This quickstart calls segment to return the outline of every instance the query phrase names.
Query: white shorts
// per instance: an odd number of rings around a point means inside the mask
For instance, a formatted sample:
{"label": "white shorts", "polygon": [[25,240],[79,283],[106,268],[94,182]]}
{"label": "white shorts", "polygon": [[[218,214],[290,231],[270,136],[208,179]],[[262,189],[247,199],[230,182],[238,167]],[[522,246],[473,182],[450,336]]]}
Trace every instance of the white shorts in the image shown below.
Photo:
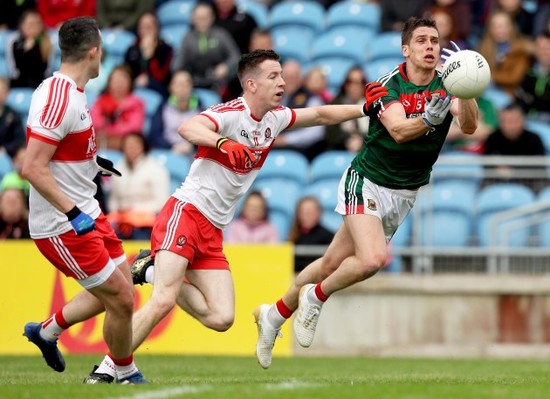
{"label": "white shorts", "polygon": [[338,191],[338,200],[336,208],[336,212],[343,215],[365,214],[374,216],[381,220],[387,243],[391,239],[398,227],[406,217],[414,205],[418,191],[405,189],[392,189],[377,185],[366,178],[361,177],[353,168],[349,167],[344,173],[340,181]]}

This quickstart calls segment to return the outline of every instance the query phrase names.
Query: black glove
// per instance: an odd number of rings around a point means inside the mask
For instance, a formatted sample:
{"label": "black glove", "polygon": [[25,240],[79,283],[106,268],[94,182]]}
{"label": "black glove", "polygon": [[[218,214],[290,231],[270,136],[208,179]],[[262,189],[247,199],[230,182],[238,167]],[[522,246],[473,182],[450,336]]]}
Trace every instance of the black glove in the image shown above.
{"label": "black glove", "polygon": [[99,173],[104,176],[110,176],[114,174],[118,176],[121,176],[121,174],[118,170],[114,168],[113,163],[112,161],[105,158],[101,157],[98,155],[96,155],[96,165],[97,163],[99,169]]}

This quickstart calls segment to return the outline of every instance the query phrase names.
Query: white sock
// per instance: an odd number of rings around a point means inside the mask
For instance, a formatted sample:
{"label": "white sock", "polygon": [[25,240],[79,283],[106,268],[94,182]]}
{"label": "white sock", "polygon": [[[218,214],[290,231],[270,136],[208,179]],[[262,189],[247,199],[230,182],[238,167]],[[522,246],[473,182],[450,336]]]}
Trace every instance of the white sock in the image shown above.
{"label": "white sock", "polygon": [[55,313],[50,318],[42,323],[42,326],[39,332],[40,336],[47,341],[54,342],[58,339],[60,334],[65,330],[59,326],[55,318]]}
{"label": "white sock", "polygon": [[125,378],[133,374],[139,370],[133,361],[131,364],[123,366],[115,365],[116,375],[118,380],[124,379]]}
{"label": "white sock", "polygon": [[154,266],[151,266],[146,269],[145,277],[145,281],[152,284],[154,280]]}
{"label": "white sock", "polygon": [[96,371],[94,372],[102,374],[107,374],[115,378],[116,374],[115,366],[111,358],[107,355],[106,355]]}
{"label": "white sock", "polygon": [[276,329],[280,329],[284,323],[287,319],[282,316],[279,312],[277,308],[276,304],[272,304],[269,308],[269,309],[267,313],[267,319],[270,324]]}

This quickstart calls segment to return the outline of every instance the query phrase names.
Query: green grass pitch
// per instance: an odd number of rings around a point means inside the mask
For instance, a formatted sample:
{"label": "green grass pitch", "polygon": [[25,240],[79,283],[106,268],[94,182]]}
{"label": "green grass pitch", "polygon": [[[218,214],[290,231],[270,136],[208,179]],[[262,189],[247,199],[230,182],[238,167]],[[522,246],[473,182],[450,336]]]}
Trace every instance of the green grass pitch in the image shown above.
{"label": "green grass pitch", "polygon": [[136,359],[145,376],[152,384],[136,386],[98,385],[84,385],[81,381],[91,370],[93,364],[101,360],[101,356],[66,356],[67,368],[64,373],[56,373],[47,367],[42,358],[35,356],[0,356],[0,399],[163,399],[186,398],[215,399],[291,399],[295,398],[306,399],[386,398],[391,399],[486,399],[527,399],[550,398],[550,361],[511,360],[472,360],[396,359],[356,357],[309,357],[275,358],[269,370],[262,370],[253,357],[210,357],[138,355]]}

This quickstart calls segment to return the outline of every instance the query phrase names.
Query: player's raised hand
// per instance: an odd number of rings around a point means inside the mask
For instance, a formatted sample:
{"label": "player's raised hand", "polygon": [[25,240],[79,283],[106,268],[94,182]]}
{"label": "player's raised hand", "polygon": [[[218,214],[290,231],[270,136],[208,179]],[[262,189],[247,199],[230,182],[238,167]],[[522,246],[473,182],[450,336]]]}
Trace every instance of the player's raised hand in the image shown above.
{"label": "player's raised hand", "polygon": [[219,138],[215,146],[223,153],[227,154],[230,162],[235,168],[240,169],[247,169],[254,165],[257,161],[257,157],[249,148],[242,144],[227,138]]}
{"label": "player's raised hand", "polygon": [[450,49],[444,48],[441,50],[441,60],[444,62],[453,54],[456,52],[461,51],[460,47],[453,41],[450,41],[450,43],[453,48],[454,49]]}
{"label": "player's raised hand", "polygon": [[425,112],[421,115],[426,125],[432,128],[443,123],[448,112],[452,104],[450,95],[445,97],[433,97],[430,102],[425,108]]}
{"label": "player's raised hand", "polygon": [[374,102],[380,98],[388,94],[386,87],[382,86],[381,82],[370,82],[366,84],[364,93],[365,99],[365,103],[363,106],[363,114],[367,115]]}

